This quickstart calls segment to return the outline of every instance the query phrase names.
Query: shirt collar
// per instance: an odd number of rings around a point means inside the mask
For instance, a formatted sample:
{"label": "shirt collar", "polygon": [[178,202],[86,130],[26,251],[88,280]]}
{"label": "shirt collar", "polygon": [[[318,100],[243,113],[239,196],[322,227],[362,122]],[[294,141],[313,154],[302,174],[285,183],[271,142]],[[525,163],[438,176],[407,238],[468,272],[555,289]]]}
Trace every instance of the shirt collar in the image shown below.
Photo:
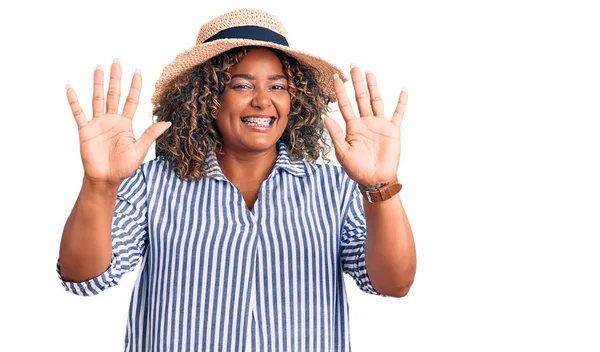
{"label": "shirt collar", "polygon": [[[278,169],[281,169],[297,177],[306,177],[306,169],[303,161],[292,161],[289,156],[286,146],[283,142],[277,142],[278,152],[278,156],[271,175]],[[220,180],[226,180],[226,179],[219,165],[215,154],[212,148],[206,153],[205,164],[206,176]]]}

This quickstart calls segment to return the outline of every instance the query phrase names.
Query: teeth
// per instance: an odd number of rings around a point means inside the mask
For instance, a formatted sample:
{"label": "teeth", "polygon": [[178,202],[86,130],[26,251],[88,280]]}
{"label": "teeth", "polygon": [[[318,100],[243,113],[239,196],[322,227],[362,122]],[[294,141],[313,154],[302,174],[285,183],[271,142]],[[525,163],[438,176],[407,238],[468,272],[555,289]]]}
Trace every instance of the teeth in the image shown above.
{"label": "teeth", "polygon": [[271,122],[271,118],[261,118],[253,117],[249,117],[247,118],[243,118],[242,120],[246,122],[251,122],[263,124],[268,124]]}
{"label": "teeth", "polygon": [[242,118],[242,122],[250,126],[270,127],[272,119],[270,118],[269,118],[268,118],[246,117],[248,118]]}

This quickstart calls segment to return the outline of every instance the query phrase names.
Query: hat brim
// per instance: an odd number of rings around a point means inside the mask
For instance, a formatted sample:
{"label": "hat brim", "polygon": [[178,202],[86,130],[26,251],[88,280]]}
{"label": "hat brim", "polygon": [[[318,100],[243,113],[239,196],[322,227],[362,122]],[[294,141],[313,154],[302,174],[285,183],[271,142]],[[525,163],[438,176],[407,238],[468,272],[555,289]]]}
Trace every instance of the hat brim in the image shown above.
{"label": "hat brim", "polygon": [[164,68],[161,76],[157,81],[155,85],[155,91],[151,100],[152,104],[157,105],[160,98],[168,84],[175,78],[191,68],[195,66],[203,63],[216,56],[233,48],[247,46],[256,46],[267,47],[279,50],[295,58],[303,64],[311,68],[315,78],[322,90],[332,98],[331,103],[337,100],[334,90],[333,83],[333,76],[336,72],[345,83],[348,80],[340,68],[325,60],[314,55],[289,47],[269,42],[245,39],[221,39],[195,46],[177,55],[175,59]]}

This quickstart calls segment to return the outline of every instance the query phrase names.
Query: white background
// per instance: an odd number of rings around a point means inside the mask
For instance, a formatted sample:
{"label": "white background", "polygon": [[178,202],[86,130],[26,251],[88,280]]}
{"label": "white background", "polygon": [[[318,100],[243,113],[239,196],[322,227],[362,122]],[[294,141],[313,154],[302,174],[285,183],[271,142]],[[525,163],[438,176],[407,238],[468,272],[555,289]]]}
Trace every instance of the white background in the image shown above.
{"label": "white background", "polygon": [[[91,115],[92,73],[98,63],[107,71],[114,57],[120,57],[127,86],[136,67],[141,68],[144,79],[142,101],[133,123],[138,136],[151,122],[150,98],[156,79],[175,55],[193,45],[200,25],[218,15],[238,7],[258,7],[276,14],[286,25],[291,45],[327,58],[348,71],[351,61],[377,74],[389,115],[402,86],[408,87],[409,102],[402,128],[402,152],[398,178],[405,185],[400,195],[415,233],[418,255],[417,277],[410,293],[403,299],[374,297],[359,290],[349,276],[345,276],[350,303],[352,351],[600,351],[599,229],[600,75],[600,12],[587,1],[403,1],[395,3],[371,0],[358,3],[225,1],[51,1],[3,2],[0,9],[1,65],[2,235],[0,265],[2,282],[0,351],[122,351],[130,294],[139,270],[126,275],[119,285],[93,297],[81,298],[64,291],[54,270],[63,226],[79,191],[82,175],[76,126],[67,102],[63,85],[72,84],[87,113]],[[146,160],[154,157],[153,147]]]}

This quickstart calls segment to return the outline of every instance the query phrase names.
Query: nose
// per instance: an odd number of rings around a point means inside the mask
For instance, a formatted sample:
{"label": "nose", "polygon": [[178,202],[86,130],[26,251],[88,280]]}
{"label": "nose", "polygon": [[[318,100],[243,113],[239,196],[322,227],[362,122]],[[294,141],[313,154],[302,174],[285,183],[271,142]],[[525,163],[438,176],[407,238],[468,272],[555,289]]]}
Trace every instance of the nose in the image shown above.
{"label": "nose", "polygon": [[259,109],[263,110],[271,106],[272,102],[269,95],[268,89],[262,88],[256,88],[255,93],[251,103],[253,107],[259,108]]}

